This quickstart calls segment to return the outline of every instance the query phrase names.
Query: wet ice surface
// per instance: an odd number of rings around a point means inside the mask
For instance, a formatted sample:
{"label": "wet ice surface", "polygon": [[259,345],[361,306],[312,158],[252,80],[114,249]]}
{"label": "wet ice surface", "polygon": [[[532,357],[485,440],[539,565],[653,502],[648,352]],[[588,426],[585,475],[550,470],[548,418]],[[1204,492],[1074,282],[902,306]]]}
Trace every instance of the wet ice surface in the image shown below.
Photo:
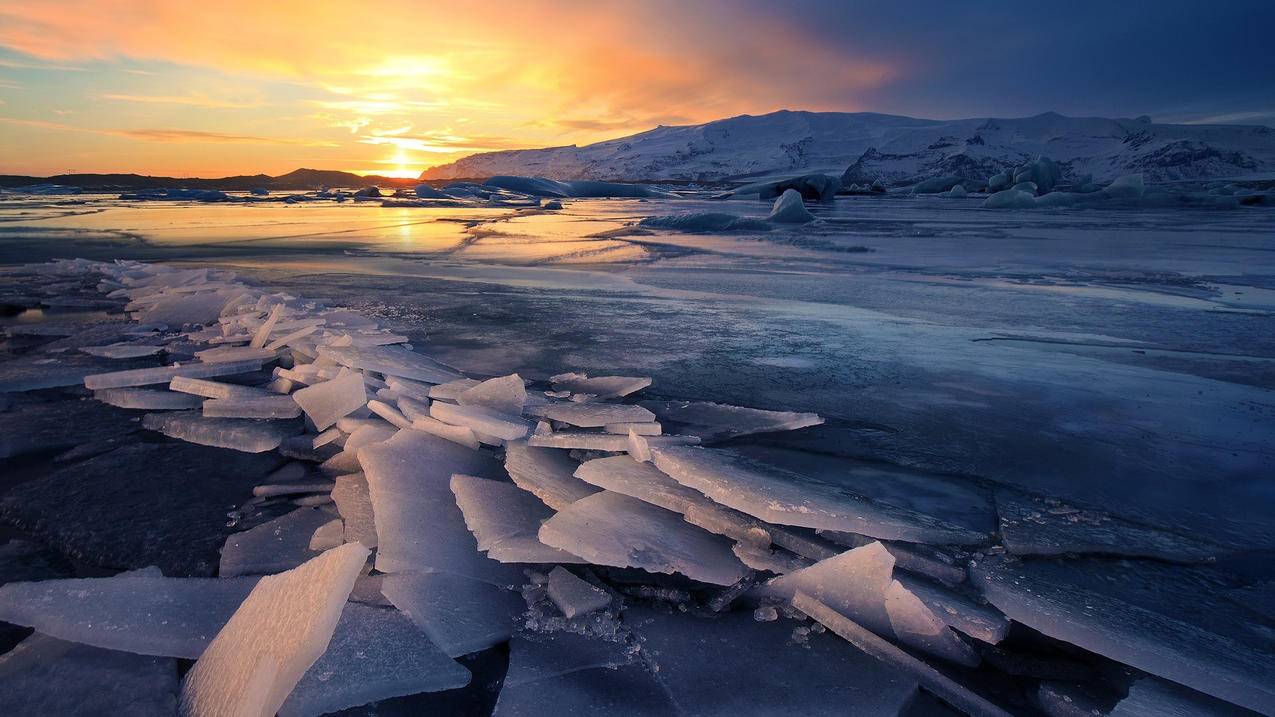
{"label": "wet ice surface", "polygon": [[[1066,695],[1090,695],[1101,710],[1218,710],[1217,699],[1271,713],[1274,494],[1266,484],[1275,460],[1274,214],[1272,210],[978,210],[978,199],[853,197],[811,207],[819,221],[802,227],[693,234],[631,225],[641,218],[710,210],[761,219],[770,207],[751,202],[569,200],[559,213],[473,207],[135,205],[91,198],[73,210],[40,202],[0,204],[0,261],[25,262],[51,257],[138,258],[235,271],[264,290],[351,308],[320,328],[267,302],[230,332],[182,337],[121,318],[125,303],[63,276],[1,275],[1,433],[3,520],[94,571],[161,565],[166,576],[213,574],[257,574],[296,568],[337,540],[381,548],[349,598],[383,611],[387,642],[371,653],[337,624],[319,671],[299,678],[297,713],[375,701],[382,714],[429,704],[431,689],[507,714],[543,713],[567,706],[706,714],[770,701],[812,712],[851,701],[864,713],[922,712],[931,694],[974,713],[1050,711]],[[193,637],[155,628],[121,599],[97,607],[98,624],[130,626],[129,640],[104,639],[77,622],[74,607],[40,608],[26,587],[5,610],[57,638],[137,652],[179,640],[191,658],[228,616]],[[821,579],[784,592],[755,587],[778,573],[823,575],[866,545],[881,561],[870,590]],[[138,320],[205,320],[236,292],[227,284],[216,301],[187,298],[134,307]],[[243,693],[273,704],[282,683],[267,671],[246,678]],[[822,677],[799,664],[830,648],[852,662]],[[675,617],[657,645],[641,626],[672,603]],[[403,650],[439,674],[384,673]],[[443,658],[479,651],[470,688]],[[681,467],[657,457],[725,449],[716,461]],[[33,579],[31,571],[0,558],[0,581]],[[349,342],[306,349],[334,326],[350,334]],[[503,690],[478,674],[503,668],[509,638],[508,676]],[[644,460],[628,430],[649,436],[656,462]],[[284,454],[303,467],[271,478]],[[807,678],[788,683],[782,658]],[[695,438],[706,448],[660,447]],[[737,673],[770,676],[733,685]],[[272,372],[280,355],[299,362]]]}

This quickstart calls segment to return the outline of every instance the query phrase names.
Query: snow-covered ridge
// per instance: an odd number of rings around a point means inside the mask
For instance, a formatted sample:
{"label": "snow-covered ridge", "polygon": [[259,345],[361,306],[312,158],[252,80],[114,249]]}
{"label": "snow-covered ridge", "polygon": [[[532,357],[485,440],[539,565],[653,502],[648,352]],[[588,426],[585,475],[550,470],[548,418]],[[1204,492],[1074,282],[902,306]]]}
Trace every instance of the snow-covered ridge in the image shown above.
{"label": "snow-covered ridge", "polygon": [[1067,179],[1091,175],[1094,181],[1108,181],[1125,174],[1143,173],[1149,181],[1222,177],[1275,171],[1275,130],[1264,126],[1160,124],[1147,119],[1072,118],[1053,113],[1015,119],[982,118],[951,120],[933,120],[869,113],[784,111],[758,116],[745,115],[697,125],[660,127],[627,137],[588,145],[481,153],[424,171],[422,179],[482,178],[495,175],[530,175],[564,179],[621,180],[727,180],[788,173],[819,172],[843,175],[845,184],[881,179],[892,184],[912,183],[924,177],[952,174],[982,179],[1044,154],[1059,162]]}

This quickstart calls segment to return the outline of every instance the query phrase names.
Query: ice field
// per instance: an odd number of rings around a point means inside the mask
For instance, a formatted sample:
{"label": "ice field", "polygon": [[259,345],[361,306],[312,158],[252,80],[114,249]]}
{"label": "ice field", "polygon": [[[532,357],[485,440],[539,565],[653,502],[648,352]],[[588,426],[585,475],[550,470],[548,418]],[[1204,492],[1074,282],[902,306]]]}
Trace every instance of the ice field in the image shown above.
{"label": "ice field", "polygon": [[984,208],[985,196],[854,195],[792,207],[672,188],[681,195],[524,201],[506,188],[497,198],[213,203],[99,195],[5,197],[0,213],[0,681],[0,713],[53,713],[93,701],[116,714],[657,714],[1056,715],[1275,714],[1275,208],[1103,206]]}

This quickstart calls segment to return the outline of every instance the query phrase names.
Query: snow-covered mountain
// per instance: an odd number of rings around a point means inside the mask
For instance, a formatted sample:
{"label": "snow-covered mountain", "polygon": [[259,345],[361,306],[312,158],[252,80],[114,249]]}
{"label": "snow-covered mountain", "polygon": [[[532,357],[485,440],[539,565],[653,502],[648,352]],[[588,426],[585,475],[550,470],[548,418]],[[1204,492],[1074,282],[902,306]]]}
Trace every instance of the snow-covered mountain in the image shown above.
{"label": "snow-covered mountain", "polygon": [[481,153],[424,171],[422,179],[484,178],[495,175],[532,175],[563,179],[636,180],[725,180],[810,172],[844,174],[844,183],[870,181],[878,177],[893,185],[913,182],[921,178],[949,174],[979,180],[1043,154],[1059,162],[1065,179],[1090,175],[1099,182],[1140,171],[1151,181],[1212,178],[1275,171],[1275,131],[1266,126],[1157,124],[1148,119],[1072,118],[1053,113],[1017,119],[930,120],[883,114],[782,111],[759,116],[744,115],[697,125],[660,127],[627,137],[588,145]]}

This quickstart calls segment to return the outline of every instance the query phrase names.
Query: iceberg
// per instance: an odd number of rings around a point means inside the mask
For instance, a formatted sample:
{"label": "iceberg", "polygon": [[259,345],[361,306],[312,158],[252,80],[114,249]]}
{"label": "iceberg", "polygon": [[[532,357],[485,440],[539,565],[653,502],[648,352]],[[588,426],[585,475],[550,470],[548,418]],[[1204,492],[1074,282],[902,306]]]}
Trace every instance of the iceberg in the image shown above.
{"label": "iceberg", "polygon": [[775,201],[771,211],[766,218],[767,221],[778,223],[795,224],[814,222],[815,218],[805,207],[801,193],[793,189],[788,189]]}

